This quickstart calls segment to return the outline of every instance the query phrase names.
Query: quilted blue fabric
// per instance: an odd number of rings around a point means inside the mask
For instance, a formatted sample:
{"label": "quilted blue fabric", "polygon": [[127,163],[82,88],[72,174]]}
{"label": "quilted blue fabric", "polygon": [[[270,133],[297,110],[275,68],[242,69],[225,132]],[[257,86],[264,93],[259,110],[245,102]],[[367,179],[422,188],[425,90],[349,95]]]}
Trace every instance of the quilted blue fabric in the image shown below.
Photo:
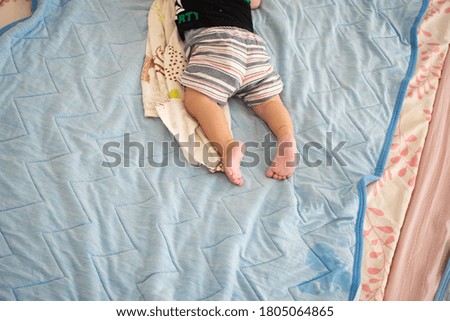
{"label": "quilted blue fabric", "polygon": [[417,0],[266,0],[254,15],[256,29],[268,42],[274,63],[286,84],[282,97],[294,118],[299,151],[303,153],[300,165],[291,179],[281,182],[265,178],[267,149],[261,144],[269,129],[236,99],[231,101],[234,135],[250,146],[243,169],[245,181],[244,187],[231,186],[223,174],[208,174],[206,169],[180,164],[180,150],[159,119],[144,119],[141,100],[140,71],[144,58],[148,11],[152,0],[35,0],[33,17],[0,31],[0,300],[351,300],[355,298],[360,280],[361,231],[365,202],[365,185],[382,171],[409,77],[415,65],[417,25],[429,1]]}
{"label": "quilted blue fabric", "polygon": [[450,301],[450,260],[449,258],[448,263],[446,269],[444,272],[443,276],[434,299],[436,300],[434,301]]}

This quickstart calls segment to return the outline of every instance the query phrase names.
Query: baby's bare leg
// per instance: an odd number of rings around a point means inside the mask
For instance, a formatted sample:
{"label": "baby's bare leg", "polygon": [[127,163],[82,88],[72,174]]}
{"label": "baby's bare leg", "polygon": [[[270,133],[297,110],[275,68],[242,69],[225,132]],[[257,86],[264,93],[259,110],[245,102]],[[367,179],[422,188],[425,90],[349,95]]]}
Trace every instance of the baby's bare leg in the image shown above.
{"label": "baby's bare leg", "polygon": [[269,127],[277,138],[278,142],[277,147],[277,152],[272,164],[266,173],[266,176],[277,179],[282,180],[290,177],[295,170],[296,164],[296,143],[294,135],[294,130],[293,123],[288,111],[283,104],[279,95],[278,95],[258,105],[253,108],[256,114],[267,123]]}
{"label": "baby's bare leg", "polygon": [[191,116],[196,119],[206,136],[217,151],[221,157],[224,167],[225,173],[231,182],[239,186],[243,185],[243,180],[240,169],[240,164],[244,154],[245,145],[241,142],[235,141],[229,128],[227,119],[223,110],[215,101],[203,94],[191,88],[186,88],[185,93],[185,103],[186,109]]}

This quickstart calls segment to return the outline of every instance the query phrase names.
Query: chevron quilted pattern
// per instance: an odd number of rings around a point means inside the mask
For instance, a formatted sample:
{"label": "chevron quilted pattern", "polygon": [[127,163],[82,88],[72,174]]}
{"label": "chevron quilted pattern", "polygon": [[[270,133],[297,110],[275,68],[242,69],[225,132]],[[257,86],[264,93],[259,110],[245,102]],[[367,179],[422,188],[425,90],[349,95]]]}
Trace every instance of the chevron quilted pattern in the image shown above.
{"label": "chevron quilted pattern", "polygon": [[[260,146],[268,128],[237,100],[230,101],[234,134],[239,139],[253,144],[244,166],[245,186],[232,186],[222,174],[208,174],[206,169],[178,163],[183,159],[173,138],[158,119],[143,119],[140,78],[147,32],[147,15],[152,1],[138,0],[39,0],[32,17],[0,34],[0,299],[14,300],[346,300],[354,298],[359,285],[360,231],[365,199],[364,184],[375,177],[383,159],[404,94],[403,86],[414,63],[415,29],[427,0],[267,1],[254,14],[256,31],[266,38],[275,64],[285,83],[283,99],[293,115],[302,162],[291,180],[280,182],[265,177],[267,150]],[[111,154],[105,154],[105,146],[114,146],[120,165],[111,165]]]}

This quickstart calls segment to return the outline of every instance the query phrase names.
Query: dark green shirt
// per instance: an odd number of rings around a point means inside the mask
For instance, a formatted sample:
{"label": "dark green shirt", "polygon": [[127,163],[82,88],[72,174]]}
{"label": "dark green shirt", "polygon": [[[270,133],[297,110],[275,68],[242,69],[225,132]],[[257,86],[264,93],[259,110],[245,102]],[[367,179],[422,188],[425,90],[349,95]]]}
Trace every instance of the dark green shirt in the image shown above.
{"label": "dark green shirt", "polygon": [[184,32],[188,30],[207,27],[211,27],[224,26],[241,28],[253,32],[253,28],[250,3],[250,0],[175,0],[176,10],[176,22],[180,36],[184,41]]}

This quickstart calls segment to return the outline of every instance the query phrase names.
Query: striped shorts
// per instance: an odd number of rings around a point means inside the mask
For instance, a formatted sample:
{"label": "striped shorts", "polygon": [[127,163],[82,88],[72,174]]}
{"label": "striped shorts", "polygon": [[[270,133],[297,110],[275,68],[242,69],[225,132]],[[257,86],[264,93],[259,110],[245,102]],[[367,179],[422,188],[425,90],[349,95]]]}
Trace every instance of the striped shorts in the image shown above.
{"label": "striped shorts", "polygon": [[243,100],[247,106],[253,107],[276,95],[280,94],[283,88],[283,84],[278,74],[271,65],[264,40],[256,34],[242,29],[231,27],[214,27],[203,29],[186,42],[187,49],[188,65],[186,69],[179,79],[182,85],[196,90],[209,97],[220,105],[225,105],[230,97],[237,96]]}

